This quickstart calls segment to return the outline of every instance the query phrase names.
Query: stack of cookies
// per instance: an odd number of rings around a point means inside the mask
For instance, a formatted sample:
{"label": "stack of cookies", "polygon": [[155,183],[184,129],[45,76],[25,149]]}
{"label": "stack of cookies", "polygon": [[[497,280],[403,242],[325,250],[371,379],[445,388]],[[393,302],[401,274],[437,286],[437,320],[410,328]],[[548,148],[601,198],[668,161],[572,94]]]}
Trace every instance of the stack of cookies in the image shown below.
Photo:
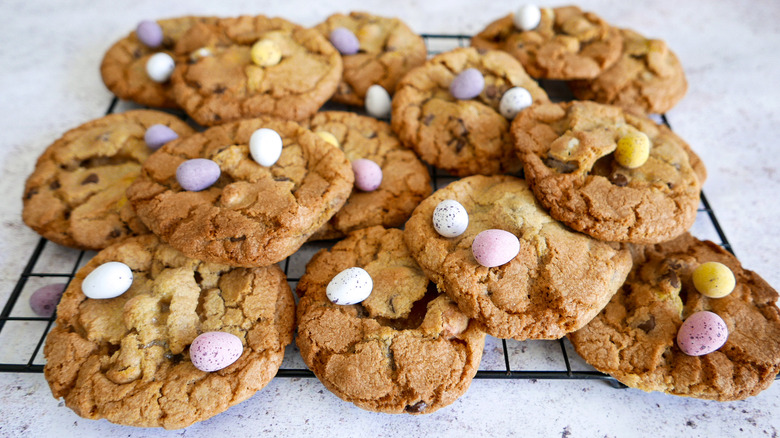
{"label": "stack of cookies", "polygon": [[[188,124],[167,112],[139,109],[91,121],[66,133],[43,153],[25,187],[23,218],[32,229],[59,245],[101,251],[74,277],[58,304],[56,326],[47,339],[45,374],[53,393],[80,415],[134,426],[180,428],[213,416],[253,395],[273,378],[295,333],[303,361],[332,393],[364,409],[389,413],[427,414],[452,403],[466,391],[479,366],[486,335],[520,340],[569,338],[586,361],[632,387],[721,400],[745,398],[766,388],[780,369],[780,318],[775,290],[722,249],[686,234],[695,219],[706,168],[687,143],[645,113],[667,111],[688,87],[678,60],[663,42],[611,26],[596,15],[573,6],[544,10],[527,6],[491,24],[472,40],[473,47],[452,50],[426,60],[424,41],[399,20],[364,13],[336,14],[312,29],[269,16],[184,17],[144,22],[108,50],[100,67],[106,86],[118,96],[144,106],[181,109],[194,122]],[[278,264],[310,240],[341,239],[313,256],[296,287],[298,305]],[[580,101],[552,102],[536,79],[567,80]],[[453,182],[433,193],[429,167],[452,176]],[[343,111],[321,111],[328,100],[345,106]]]}

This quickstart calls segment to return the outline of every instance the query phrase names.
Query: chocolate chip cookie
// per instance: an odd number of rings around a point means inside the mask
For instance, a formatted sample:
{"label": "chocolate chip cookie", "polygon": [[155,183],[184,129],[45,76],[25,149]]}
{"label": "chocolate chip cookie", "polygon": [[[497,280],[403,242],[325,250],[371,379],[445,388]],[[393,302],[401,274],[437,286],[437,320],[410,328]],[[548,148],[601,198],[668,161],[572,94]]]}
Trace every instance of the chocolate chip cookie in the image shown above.
{"label": "chocolate chip cookie", "polygon": [[[404,242],[401,230],[372,227],[353,232],[329,251],[322,250],[313,257],[297,287],[299,297],[297,345],[306,364],[327,388],[339,397],[364,409],[381,412],[420,414],[433,412],[452,403],[467,390],[480,362],[484,346],[485,334],[459,310],[451,300],[431,283],[411,256]],[[326,295],[327,284],[341,271],[353,267],[361,267],[369,273],[374,284],[369,297],[360,304],[340,305],[331,302]]]}
{"label": "chocolate chip cookie", "polygon": [[178,118],[163,112],[148,110],[135,110],[123,113],[113,114],[88,122],[67,132],[46,149],[37,161],[35,169],[28,178],[24,189],[22,218],[27,225],[47,239],[65,246],[82,249],[98,250],[130,235],[148,233],[147,229],[135,214],[125,195],[125,190],[140,173],[141,165],[153,151],[146,144],[144,138],[147,128],[157,124],[164,124],[183,137],[192,134],[194,130]]}
{"label": "chocolate chip cookie", "polygon": [[[514,121],[511,129],[529,184],[540,202],[554,218],[577,230],[602,240],[637,243],[656,243],[672,239],[690,228],[696,217],[702,180],[706,173],[703,165],[686,143],[669,129],[643,116],[626,111],[618,107],[590,102],[574,102],[536,105],[520,113]],[[618,163],[615,152],[621,139],[630,136],[646,136],[649,141],[649,155],[641,166],[632,169]]]}
{"label": "chocolate chip cookie", "polygon": [[[115,423],[140,427],[182,428],[211,417],[249,398],[272,379],[282,362],[285,346],[292,342],[295,315],[294,300],[284,274],[277,266],[247,269],[206,263],[189,258],[162,242],[154,234],[127,239],[102,251],[77,273],[64,294],[58,307],[56,325],[47,337],[44,351],[47,361],[43,371],[55,398],[63,397],[66,405],[83,418],[96,419],[103,418]],[[202,332],[222,331],[237,336],[243,345],[243,352],[236,362],[218,371],[204,372],[195,367],[190,358],[190,344]],[[129,266],[133,274],[133,283],[124,294],[112,299],[90,299],[83,294],[81,286],[87,275],[105,262],[120,262]]]}
{"label": "chocolate chip cookie", "polygon": [[[529,91],[534,102],[549,102],[546,93],[526,73],[517,61],[502,51],[479,51],[473,48],[460,48],[436,56],[406,75],[399,84],[392,102],[392,127],[404,144],[416,151],[423,160],[456,176],[479,174],[487,175],[520,171],[521,165],[514,153],[508,127],[510,122],[499,111],[500,100],[505,92],[514,87],[522,87]],[[450,85],[459,74],[470,68],[478,69],[484,79],[484,87],[476,98],[464,100],[456,99],[449,91]]]}
{"label": "chocolate chip cookie", "polygon": [[[686,233],[675,240],[655,245],[633,247],[634,266],[625,283],[602,312],[585,327],[568,335],[578,354],[597,369],[611,375],[628,386],[648,391],[660,391],[670,394],[723,401],[738,400],[754,395],[770,386],[780,370],[780,311],[777,306],[778,293],[757,274],[743,268],[733,255],[711,242],[701,241]],[[711,311],[721,317],[728,328],[728,339],[723,347],[706,355],[690,356],[682,352],[675,341],[683,321],[698,311]],[[692,273],[700,264],[710,261],[722,263],[732,271],[736,279],[736,286],[732,293],[722,298],[708,298],[697,291],[692,280]]]}
{"label": "chocolate chip cookie", "polygon": [[[271,118],[256,118],[217,126],[189,137],[166,144],[146,161],[136,182],[128,188],[127,195],[142,220],[155,234],[188,256],[206,261],[249,267],[270,265],[283,259],[294,252],[335,214],[351,193],[354,177],[350,164],[343,152],[295,122]],[[211,160],[221,169],[219,178],[212,186],[200,191],[185,191],[177,179],[177,169],[180,164],[195,158]],[[260,128],[272,129],[280,135],[283,142],[280,158],[269,168],[253,160],[248,144],[253,133]]]}
{"label": "chocolate chip cookie", "polygon": [[[525,181],[512,176],[473,176],[456,181],[437,191],[421,203],[405,226],[404,237],[411,254],[430,278],[455,301],[466,315],[479,321],[487,333],[498,338],[531,339],[556,339],[585,325],[604,307],[623,282],[631,267],[630,252],[614,243],[603,242],[571,230],[549,216],[536,201]],[[472,244],[479,233],[491,229],[503,230],[516,236],[520,242],[519,253],[506,264],[490,268],[480,265],[473,255]],[[448,238],[437,233],[431,216],[440,202],[450,199],[459,202],[468,213],[468,226],[463,234]]]}

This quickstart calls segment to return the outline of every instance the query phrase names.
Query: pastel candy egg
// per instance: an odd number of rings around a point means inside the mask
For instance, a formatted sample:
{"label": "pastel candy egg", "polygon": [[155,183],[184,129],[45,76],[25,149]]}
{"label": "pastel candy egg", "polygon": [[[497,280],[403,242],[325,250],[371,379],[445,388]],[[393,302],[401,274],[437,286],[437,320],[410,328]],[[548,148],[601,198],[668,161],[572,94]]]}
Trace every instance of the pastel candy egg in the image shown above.
{"label": "pastel candy egg", "polygon": [[146,67],[147,74],[151,80],[160,83],[166,82],[170,77],[175,67],[175,63],[172,57],[165,53],[156,53],[147,60]]}
{"label": "pastel candy egg", "polygon": [[329,283],[326,288],[326,295],[332,303],[342,305],[349,305],[359,303],[368,298],[373,288],[373,281],[369,273],[360,267],[353,267],[344,270],[337,274]]}
{"label": "pastel candy egg", "polygon": [[474,68],[468,68],[456,76],[450,85],[449,90],[452,96],[460,100],[467,100],[477,97],[482,91],[485,84],[484,78],[481,72]]}
{"label": "pastel candy egg", "polygon": [[212,160],[200,158],[186,160],[180,164],[176,171],[176,178],[181,187],[185,190],[192,191],[201,191],[211,186],[219,179],[221,172],[218,164]]}
{"label": "pastel candy egg", "polygon": [[614,155],[615,159],[621,166],[632,169],[642,166],[646,162],[649,157],[650,147],[650,141],[646,134],[640,132],[628,134],[622,137],[618,142]]}
{"label": "pastel candy egg", "polygon": [[227,367],[237,361],[243,353],[243,347],[241,339],[231,333],[216,331],[203,333],[195,338],[191,344],[189,349],[190,359],[194,366],[200,370],[206,372],[211,372],[220,370]]}
{"label": "pastel candy egg", "polygon": [[340,148],[340,144],[337,138],[332,133],[325,131],[320,131],[316,133],[320,138],[321,138],[330,144],[336,147]]}
{"label": "pastel candy egg", "polygon": [[368,114],[376,118],[388,118],[390,115],[392,106],[391,103],[391,99],[389,94],[381,85],[375,84],[367,88],[365,99],[365,107]]}
{"label": "pastel candy egg", "polygon": [[143,44],[151,48],[159,47],[163,41],[163,31],[159,24],[155,21],[149,20],[143,20],[138,25],[136,29],[136,35]]}
{"label": "pastel candy egg", "polygon": [[711,298],[720,298],[728,295],[734,290],[736,283],[735,277],[732,271],[724,264],[717,262],[707,262],[698,266],[692,273],[692,279],[695,287],[701,294]]}
{"label": "pastel candy egg", "polygon": [[191,61],[196,62],[201,59],[207,57],[212,56],[212,53],[210,49],[206,47],[202,47],[198,49],[197,49],[192,52],[191,52],[189,57]]}
{"label": "pastel candy egg", "polygon": [[352,162],[352,167],[355,178],[354,183],[357,188],[365,192],[375,191],[380,186],[383,176],[382,170],[378,164],[371,160],[365,159],[357,159]]}
{"label": "pastel candy egg", "polygon": [[458,236],[465,232],[468,226],[469,220],[468,214],[465,208],[457,200],[447,199],[439,203],[434,210],[432,217],[434,229],[441,235],[448,238]]}
{"label": "pastel candy egg", "polygon": [[531,105],[533,101],[531,94],[527,89],[520,87],[513,87],[506,91],[501,98],[499,105],[499,110],[502,115],[509,120],[513,120],[518,113],[525,108]]}
{"label": "pastel candy egg", "polygon": [[477,262],[481,265],[489,268],[500,266],[510,261],[519,253],[520,245],[518,238],[513,234],[507,231],[498,229],[490,229],[481,232],[476,236],[472,244],[472,252]]}
{"label": "pastel candy egg", "polygon": [[148,147],[156,150],[166,143],[178,138],[178,134],[168,126],[161,124],[156,124],[149,127],[145,133],[144,139]]}
{"label": "pastel candy egg", "polygon": [[360,43],[355,34],[351,31],[343,27],[338,27],[331,31],[329,38],[334,47],[343,55],[354,55],[359,51]]}
{"label": "pastel candy egg", "polygon": [[707,354],[717,350],[724,345],[728,338],[728,329],[722,318],[718,315],[712,312],[706,311],[700,311],[689,316],[683,323],[678,331],[677,342],[680,349],[686,354],[690,356],[699,356]]}
{"label": "pastel candy egg", "polygon": [[256,65],[266,67],[279,64],[282,58],[282,54],[281,50],[277,44],[270,40],[260,40],[253,44],[250,53],[251,59]]}
{"label": "pastel candy egg", "polygon": [[108,262],[102,264],[96,268],[86,276],[81,285],[84,295],[93,299],[109,299],[119,296],[128,290],[132,284],[133,280],[133,275],[131,270],[126,264],[119,262]]}
{"label": "pastel candy egg", "polygon": [[280,135],[274,130],[266,128],[260,128],[251,135],[249,143],[250,154],[254,161],[265,167],[269,167],[273,165],[277,162],[281,155],[283,147],[283,141]]}
{"label": "pastel candy egg", "polygon": [[541,18],[541,11],[539,7],[535,5],[530,4],[521,6],[513,16],[513,22],[516,28],[522,31],[526,31],[534,29],[540,24]]}
{"label": "pastel candy egg", "polygon": [[44,286],[36,290],[30,297],[29,303],[31,308],[36,315],[43,317],[48,317],[52,316],[66,287],[66,283],[56,283]]}

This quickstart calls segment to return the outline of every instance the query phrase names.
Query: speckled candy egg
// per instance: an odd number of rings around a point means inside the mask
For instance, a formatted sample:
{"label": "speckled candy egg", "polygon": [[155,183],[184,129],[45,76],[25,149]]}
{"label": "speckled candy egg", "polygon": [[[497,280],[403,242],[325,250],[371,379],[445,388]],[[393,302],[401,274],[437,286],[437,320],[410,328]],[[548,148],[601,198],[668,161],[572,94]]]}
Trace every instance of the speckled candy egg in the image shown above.
{"label": "speckled candy egg", "polygon": [[390,117],[392,106],[391,98],[388,92],[380,85],[374,84],[367,89],[365,99],[365,108],[368,114],[376,118],[386,118]]}
{"label": "speckled candy egg", "polygon": [[520,87],[513,87],[506,91],[501,98],[499,105],[499,110],[502,115],[509,120],[513,120],[520,111],[530,106],[533,102],[531,94],[527,89]]}
{"label": "speckled candy egg", "polygon": [[128,290],[132,284],[133,280],[133,275],[131,269],[126,264],[119,262],[108,262],[102,264],[89,273],[83,281],[81,287],[85,296],[94,299],[109,299],[119,296]]}
{"label": "speckled candy egg", "polygon": [[168,81],[175,67],[175,62],[171,56],[165,53],[156,53],[147,60],[146,67],[146,71],[149,78],[155,82],[162,83]]}
{"label": "speckled candy egg", "polygon": [[483,90],[485,83],[484,78],[481,72],[474,68],[468,68],[456,76],[450,85],[449,90],[453,97],[460,100],[467,100],[477,97]]}
{"label": "speckled candy egg", "polygon": [[513,18],[513,22],[516,28],[522,31],[527,31],[535,29],[540,24],[541,18],[541,9],[537,6],[532,4],[528,4],[520,7],[514,15]]}
{"label": "speckled candy egg", "polygon": [[724,345],[728,338],[728,329],[725,323],[721,317],[713,312],[705,311],[700,311],[691,315],[684,321],[679,330],[677,337],[677,342],[680,349],[686,354],[692,356],[698,356],[705,355],[717,350]]}
{"label": "speckled candy egg", "polygon": [[458,236],[464,233],[468,226],[469,220],[468,214],[465,208],[457,200],[447,199],[439,203],[434,210],[432,216],[432,221],[434,229],[441,235],[449,238]]}
{"label": "speckled candy egg", "polygon": [[56,283],[44,286],[36,290],[30,297],[29,303],[31,308],[36,315],[43,317],[49,317],[53,315],[56,308],[65,289],[66,285],[65,283]]}
{"label": "speckled candy egg", "polygon": [[159,47],[163,41],[163,31],[159,24],[155,21],[149,20],[143,20],[138,25],[136,29],[136,34],[140,42],[151,48]]}
{"label": "speckled candy egg", "polygon": [[176,139],[179,137],[177,133],[168,126],[161,124],[156,124],[149,127],[145,133],[144,139],[148,147],[155,150],[160,148],[166,143]]}
{"label": "speckled candy egg", "polygon": [[509,262],[519,253],[520,245],[518,238],[513,234],[507,231],[498,229],[490,229],[481,232],[475,238],[472,244],[472,252],[477,262],[481,265],[489,268],[500,266]]}
{"label": "speckled candy egg", "polygon": [[176,173],[176,178],[181,187],[185,190],[192,191],[200,191],[206,189],[215,183],[219,179],[221,172],[218,164],[212,160],[200,158],[183,161],[178,167]]}
{"label": "speckled candy egg", "polygon": [[268,40],[258,40],[252,47],[250,51],[250,56],[254,64],[264,67],[270,67],[279,64],[282,58],[282,53],[280,48],[274,41]]}
{"label": "speckled candy egg", "polygon": [[353,55],[359,52],[360,42],[354,33],[343,27],[337,27],[330,32],[329,39],[332,45],[343,55]]}
{"label": "speckled candy egg", "polygon": [[650,141],[647,135],[642,132],[637,132],[625,135],[618,141],[614,155],[616,161],[622,166],[631,169],[637,168],[645,164],[649,157],[651,145]]}
{"label": "speckled candy egg", "polygon": [[360,267],[352,267],[342,271],[333,278],[326,287],[326,294],[329,300],[335,304],[346,305],[357,304],[368,298],[373,288],[373,281],[369,273]]}
{"label": "speckled candy egg", "polygon": [[366,192],[370,192],[376,190],[381,184],[383,177],[382,169],[378,164],[371,160],[367,159],[357,159],[352,162],[352,167],[355,178],[354,181],[355,186],[360,190]]}
{"label": "speckled candy egg", "polygon": [[732,271],[724,264],[717,262],[705,262],[698,266],[692,273],[692,279],[695,287],[701,294],[711,298],[721,298],[730,294],[734,289],[736,284],[736,280]]}
{"label": "speckled candy egg", "polygon": [[203,333],[195,338],[190,346],[190,359],[195,367],[204,372],[211,372],[220,370],[229,366],[238,360],[243,352],[243,347],[241,339],[231,333],[216,331]]}
{"label": "speckled candy egg", "polygon": [[254,161],[265,167],[269,167],[277,162],[281,155],[283,147],[283,141],[280,135],[274,130],[266,128],[260,128],[251,135],[249,143],[250,154]]}

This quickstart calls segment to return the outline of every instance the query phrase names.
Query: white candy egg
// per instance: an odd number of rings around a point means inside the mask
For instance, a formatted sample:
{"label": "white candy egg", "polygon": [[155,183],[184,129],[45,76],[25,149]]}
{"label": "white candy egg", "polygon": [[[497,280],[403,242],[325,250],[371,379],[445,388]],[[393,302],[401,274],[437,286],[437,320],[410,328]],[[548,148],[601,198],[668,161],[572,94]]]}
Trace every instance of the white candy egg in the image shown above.
{"label": "white candy egg", "polygon": [[342,271],[331,280],[327,286],[326,290],[326,294],[329,300],[335,304],[346,305],[357,304],[368,298],[373,288],[373,281],[369,273],[360,267],[352,267]]}
{"label": "white candy egg", "polygon": [[168,81],[175,67],[175,63],[173,59],[170,55],[161,52],[153,55],[149,58],[146,64],[146,71],[149,78],[156,82],[161,83]]}
{"label": "white candy egg", "polygon": [[513,17],[514,24],[519,30],[526,31],[533,30],[540,24],[541,18],[541,11],[539,7],[531,4],[527,4],[520,7]]}
{"label": "white candy egg", "polygon": [[368,114],[376,118],[386,118],[390,117],[391,110],[392,108],[390,94],[380,85],[375,84],[370,86],[367,90],[365,98],[365,107]]}
{"label": "white candy egg", "polygon": [[249,143],[250,154],[255,161],[263,166],[268,167],[272,166],[280,158],[283,146],[283,142],[281,136],[274,130],[266,128],[262,128],[257,130],[251,135]]}
{"label": "white candy egg", "polygon": [[518,113],[525,108],[530,106],[533,101],[531,94],[527,89],[520,87],[513,87],[506,91],[501,98],[499,105],[499,110],[502,115],[509,120],[513,120]]}
{"label": "white candy egg", "polygon": [[108,299],[116,297],[122,294],[128,290],[132,284],[133,280],[133,275],[131,270],[126,264],[119,262],[107,262],[94,269],[82,282],[82,290],[85,296],[94,299]]}
{"label": "white candy egg", "polygon": [[469,218],[466,209],[456,200],[448,199],[439,203],[434,210],[432,217],[433,226],[438,233],[445,237],[455,237],[461,235],[468,228]]}

